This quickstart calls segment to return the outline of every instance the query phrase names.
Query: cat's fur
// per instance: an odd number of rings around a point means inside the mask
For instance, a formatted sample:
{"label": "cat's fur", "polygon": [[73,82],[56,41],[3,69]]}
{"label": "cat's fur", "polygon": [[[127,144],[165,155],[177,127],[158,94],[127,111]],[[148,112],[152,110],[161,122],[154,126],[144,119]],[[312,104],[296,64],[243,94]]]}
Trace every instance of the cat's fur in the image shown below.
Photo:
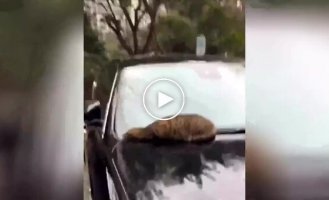
{"label": "cat's fur", "polygon": [[129,140],[149,141],[152,140],[173,141],[180,142],[205,142],[214,140],[216,133],[216,129],[213,123],[209,120],[199,115],[193,114],[187,115],[179,115],[173,119],[167,120],[158,120],[154,122],[148,126],[144,128],[135,128],[131,129],[125,134],[124,139]]}

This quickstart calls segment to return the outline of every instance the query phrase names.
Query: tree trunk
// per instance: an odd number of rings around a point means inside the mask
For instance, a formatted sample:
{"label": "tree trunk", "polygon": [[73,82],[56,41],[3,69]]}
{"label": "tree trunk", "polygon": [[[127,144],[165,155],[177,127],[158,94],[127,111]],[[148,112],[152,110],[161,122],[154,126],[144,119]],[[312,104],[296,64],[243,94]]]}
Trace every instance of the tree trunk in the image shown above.
{"label": "tree trunk", "polygon": [[133,28],[132,29],[133,41],[133,45],[134,53],[135,55],[139,53],[138,40],[138,35],[137,37],[138,29],[139,28],[135,27]]}
{"label": "tree trunk", "polygon": [[117,38],[122,46],[127,52],[129,55],[133,55],[134,53],[133,51],[126,42],[122,36],[121,32],[120,34],[120,29],[119,31],[115,30],[112,29],[115,33],[117,37]]}

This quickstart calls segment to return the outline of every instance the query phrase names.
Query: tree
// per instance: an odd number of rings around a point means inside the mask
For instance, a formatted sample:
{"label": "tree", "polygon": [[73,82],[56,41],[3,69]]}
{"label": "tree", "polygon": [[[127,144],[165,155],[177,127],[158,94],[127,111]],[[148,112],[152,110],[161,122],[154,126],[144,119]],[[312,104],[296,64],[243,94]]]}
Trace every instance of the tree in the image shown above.
{"label": "tree", "polygon": [[194,52],[196,35],[201,34],[205,35],[207,42],[207,54],[224,54],[225,52],[232,56],[244,57],[244,37],[245,33],[244,26],[244,2],[241,2],[241,7],[237,7],[238,0],[169,0],[164,3],[169,15],[160,17],[157,26],[157,38],[160,45],[168,52],[178,52],[189,53]]}
{"label": "tree", "polygon": [[100,41],[95,30],[92,29],[89,17],[84,13],[84,91],[85,99],[89,99],[90,97],[92,85],[93,81],[97,81],[99,86],[98,89],[106,91],[103,93],[108,93],[109,89],[105,87],[111,83],[106,82],[109,78],[104,78],[103,74],[107,72],[105,67],[109,61],[106,55],[106,51],[104,45],[104,43]]}
{"label": "tree", "polygon": [[[176,52],[181,53],[191,53],[195,51],[195,41],[198,34],[205,35],[207,42],[207,54],[219,54],[228,53],[229,55],[243,57],[244,53],[244,1],[238,0],[140,0],[85,0],[93,3],[98,8],[98,13],[102,18],[101,22],[105,24],[110,30],[110,37],[106,37],[109,41],[106,46],[110,54],[120,56],[124,51],[130,56],[138,54],[144,54],[152,51],[164,53]],[[113,42],[113,39],[119,43]],[[164,14],[160,12],[164,10]]]}
{"label": "tree", "polygon": [[84,67],[84,73],[85,77],[92,76],[94,80],[96,76],[97,78],[96,72],[100,70],[102,65],[107,59],[105,55],[105,51],[104,44],[99,40],[97,35],[93,29],[91,27],[90,21],[87,15],[85,13],[84,15],[84,52],[85,52],[84,56],[85,60]]}
{"label": "tree", "polygon": [[90,22],[90,20],[86,14],[84,14],[84,51],[92,54],[103,55],[105,54],[105,51],[104,44],[99,40],[97,35],[94,30],[92,30]]}
{"label": "tree", "polygon": [[[159,8],[161,4],[161,0],[138,0],[134,1],[130,0],[104,0],[94,5],[102,8],[104,12],[102,15],[102,21],[105,22],[115,35],[121,46],[129,55],[134,55],[148,52],[154,38],[157,14]],[[147,33],[145,38],[139,36],[142,32],[141,29],[147,29]],[[140,22],[147,23],[147,25],[142,27]]]}
{"label": "tree", "polygon": [[[187,17],[193,21],[197,20],[200,16],[201,15],[203,6],[207,4],[210,1],[208,0],[167,0],[166,2],[165,0],[165,5],[168,10],[170,10],[178,12],[179,15]],[[212,1],[216,1],[214,0],[209,0]]]}
{"label": "tree", "polygon": [[211,4],[209,5],[204,5],[202,12],[198,21],[198,32],[203,33],[205,36],[207,40],[207,52],[212,54],[223,53],[226,49],[218,44],[219,41],[223,39],[228,31],[230,24],[228,19],[225,15],[221,6],[215,4]]}
{"label": "tree", "polygon": [[162,50],[166,52],[183,53],[190,53],[194,51],[196,34],[196,30],[194,24],[189,18],[182,16],[177,13],[173,13],[160,18],[157,27],[157,40]]}

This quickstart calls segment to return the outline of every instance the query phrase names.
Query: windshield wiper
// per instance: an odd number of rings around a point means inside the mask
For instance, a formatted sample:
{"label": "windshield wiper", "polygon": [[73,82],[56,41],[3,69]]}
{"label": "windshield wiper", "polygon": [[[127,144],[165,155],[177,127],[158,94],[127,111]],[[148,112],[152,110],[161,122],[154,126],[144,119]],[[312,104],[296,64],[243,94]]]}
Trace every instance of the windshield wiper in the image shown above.
{"label": "windshield wiper", "polygon": [[217,134],[245,134],[245,129],[243,128],[221,128],[217,130]]}

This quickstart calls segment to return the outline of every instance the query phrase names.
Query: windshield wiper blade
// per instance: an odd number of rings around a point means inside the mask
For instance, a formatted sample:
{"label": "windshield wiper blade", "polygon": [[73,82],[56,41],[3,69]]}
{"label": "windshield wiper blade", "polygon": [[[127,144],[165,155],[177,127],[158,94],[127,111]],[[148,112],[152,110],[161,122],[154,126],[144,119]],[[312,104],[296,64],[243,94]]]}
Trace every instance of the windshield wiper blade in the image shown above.
{"label": "windshield wiper blade", "polygon": [[222,128],[217,130],[217,134],[245,134],[245,129],[243,128]]}

